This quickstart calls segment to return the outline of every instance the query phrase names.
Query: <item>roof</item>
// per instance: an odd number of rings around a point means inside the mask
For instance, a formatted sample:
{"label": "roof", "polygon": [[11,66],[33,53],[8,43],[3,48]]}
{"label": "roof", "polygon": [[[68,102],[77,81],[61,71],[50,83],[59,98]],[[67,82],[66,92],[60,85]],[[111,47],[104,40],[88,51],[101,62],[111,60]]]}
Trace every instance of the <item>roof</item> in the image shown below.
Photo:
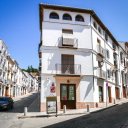
{"label": "roof", "polygon": [[118,46],[118,43],[114,36],[113,35],[103,23],[95,12],[94,10],[88,9],[78,8],[65,6],[59,5],[48,4],[44,3],[40,3],[39,8],[40,22],[40,29],[42,29],[42,24],[41,23],[43,20],[43,9],[49,9],[60,10],[73,12],[88,13],[97,21],[107,34],[111,37],[115,44],[116,43]]}

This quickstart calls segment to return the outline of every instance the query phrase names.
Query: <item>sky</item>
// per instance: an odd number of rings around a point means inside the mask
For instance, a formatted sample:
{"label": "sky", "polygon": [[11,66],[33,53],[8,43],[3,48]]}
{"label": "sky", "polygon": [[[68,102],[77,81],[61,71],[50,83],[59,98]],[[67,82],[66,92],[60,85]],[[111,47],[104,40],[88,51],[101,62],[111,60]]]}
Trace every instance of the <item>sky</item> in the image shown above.
{"label": "sky", "polygon": [[111,32],[118,42],[119,41],[128,41],[128,0],[0,0],[0,39],[2,39],[6,44],[8,48],[8,50],[12,58],[16,60],[21,68],[26,68],[30,65],[31,65],[36,68],[38,68],[39,63],[38,54],[38,45],[40,40],[39,21],[39,3],[46,3],[59,5],[75,7],[81,8],[90,9],[94,10],[101,20],[105,25]]}

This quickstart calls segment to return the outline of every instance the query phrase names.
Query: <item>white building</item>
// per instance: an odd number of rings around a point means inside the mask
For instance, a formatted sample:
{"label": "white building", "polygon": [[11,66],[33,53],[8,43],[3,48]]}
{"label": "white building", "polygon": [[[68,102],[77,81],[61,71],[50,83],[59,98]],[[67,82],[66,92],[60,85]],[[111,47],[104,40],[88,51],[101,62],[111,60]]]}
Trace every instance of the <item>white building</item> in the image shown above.
{"label": "white building", "polygon": [[38,82],[37,80],[28,73],[24,73],[16,61],[17,60],[12,59],[12,58],[8,53],[7,47],[3,41],[1,39],[0,41],[0,96],[19,97],[18,96],[24,95],[30,92],[35,91],[37,90]]}
{"label": "white building", "polygon": [[[126,97],[126,79],[124,77],[120,78],[120,74],[128,74],[125,70],[124,62],[120,60],[121,56],[120,52],[122,51],[125,56],[126,54],[125,49],[122,48],[111,33],[107,28],[102,22],[93,10],[82,9],[76,8],[57,6],[56,5],[40,4],[40,26],[41,38],[39,46],[40,69],[41,79],[41,111],[46,111],[46,103],[47,97],[56,96],[57,98],[57,104],[58,110],[63,109],[63,105],[66,105],[67,109],[75,109],[86,108],[88,103],[91,107],[98,107],[106,105],[110,103],[114,103],[115,100],[121,98]],[[55,86],[55,91],[52,90],[52,86]]]}
{"label": "white building", "polygon": [[0,96],[4,96],[5,95],[5,91],[7,78],[7,70],[8,66],[7,63],[7,59],[6,58],[8,54],[7,51],[7,47],[5,43],[1,40],[0,41]]}

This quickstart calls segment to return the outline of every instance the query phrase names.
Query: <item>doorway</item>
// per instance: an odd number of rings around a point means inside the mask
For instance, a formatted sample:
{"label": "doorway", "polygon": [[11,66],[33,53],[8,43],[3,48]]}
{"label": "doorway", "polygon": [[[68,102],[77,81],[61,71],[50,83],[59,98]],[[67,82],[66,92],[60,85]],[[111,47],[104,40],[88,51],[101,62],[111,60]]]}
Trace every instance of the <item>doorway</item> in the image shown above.
{"label": "doorway", "polygon": [[63,109],[63,105],[66,105],[66,108],[69,109],[76,109],[76,85],[74,84],[61,84],[60,87],[60,95],[61,109]]}
{"label": "doorway", "polygon": [[61,60],[62,65],[61,69],[63,74],[74,74],[74,55],[62,55]]}
{"label": "doorway", "polygon": [[117,87],[115,87],[116,95],[116,99],[119,99],[119,88]]}
{"label": "doorway", "polygon": [[111,91],[111,87],[108,87],[108,91],[109,103],[112,103]]}

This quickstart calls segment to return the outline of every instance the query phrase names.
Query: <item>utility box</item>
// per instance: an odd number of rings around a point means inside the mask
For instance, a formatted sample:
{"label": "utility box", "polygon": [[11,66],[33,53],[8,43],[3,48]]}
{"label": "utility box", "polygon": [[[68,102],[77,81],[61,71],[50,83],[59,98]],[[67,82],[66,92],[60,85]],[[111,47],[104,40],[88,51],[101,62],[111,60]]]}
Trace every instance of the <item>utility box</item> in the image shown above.
{"label": "utility box", "polygon": [[47,114],[56,113],[57,115],[57,97],[55,96],[50,96],[46,98],[46,102]]}

